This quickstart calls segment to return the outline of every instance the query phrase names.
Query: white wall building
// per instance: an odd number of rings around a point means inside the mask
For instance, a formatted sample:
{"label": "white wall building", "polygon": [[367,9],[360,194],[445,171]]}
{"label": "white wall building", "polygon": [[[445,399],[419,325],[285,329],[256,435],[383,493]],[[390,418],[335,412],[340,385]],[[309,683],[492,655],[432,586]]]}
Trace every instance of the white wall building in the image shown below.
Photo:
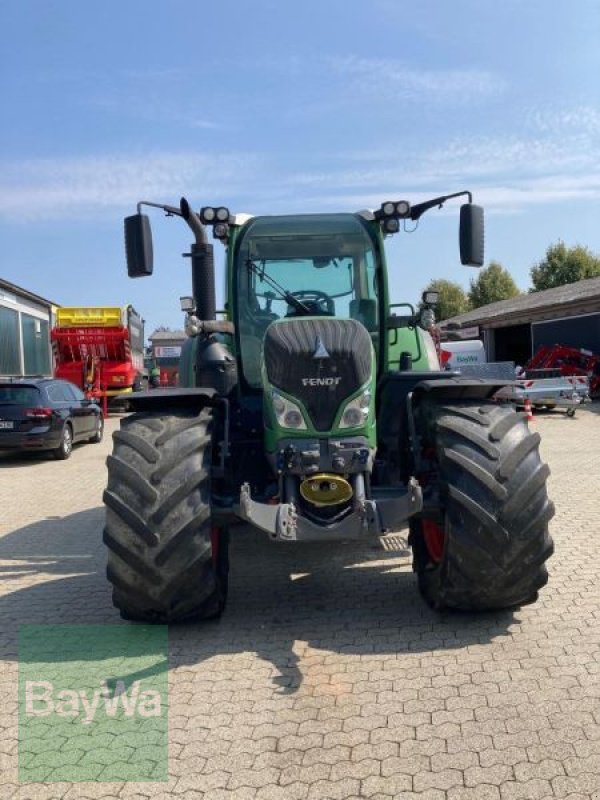
{"label": "white wall building", "polygon": [[0,377],[40,376],[51,376],[53,368],[50,341],[50,329],[53,323],[53,312],[56,307],[52,302],[0,278]]}

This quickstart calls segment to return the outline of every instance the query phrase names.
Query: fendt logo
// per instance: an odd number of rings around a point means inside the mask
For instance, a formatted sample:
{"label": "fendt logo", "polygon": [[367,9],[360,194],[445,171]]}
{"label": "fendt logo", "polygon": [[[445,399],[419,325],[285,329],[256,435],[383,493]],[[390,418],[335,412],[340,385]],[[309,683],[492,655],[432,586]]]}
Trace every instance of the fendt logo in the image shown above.
{"label": "fendt logo", "polygon": [[338,386],[341,381],[341,377],[320,377],[316,378],[303,378],[302,381],[303,386],[325,386],[329,387],[334,386]]}

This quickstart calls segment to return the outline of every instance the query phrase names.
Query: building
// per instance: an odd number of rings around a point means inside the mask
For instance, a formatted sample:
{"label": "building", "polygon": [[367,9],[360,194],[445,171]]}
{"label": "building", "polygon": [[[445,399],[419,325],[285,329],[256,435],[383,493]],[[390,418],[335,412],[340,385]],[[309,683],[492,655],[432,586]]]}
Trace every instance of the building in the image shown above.
{"label": "building", "polygon": [[0,278],[0,377],[21,376],[52,376],[52,362],[50,340],[50,329],[53,323],[53,314],[57,304]]}
{"label": "building", "polygon": [[182,346],[187,337],[184,331],[158,330],[149,336],[150,348],[150,357],[146,365],[150,369],[154,366],[159,367],[161,374],[161,385],[176,385]]}
{"label": "building", "polygon": [[560,344],[589,350],[600,355],[600,278],[592,278],[550,289],[522,295],[475,309],[442,322],[440,327],[447,330],[449,325],[460,327],[462,338],[482,338],[488,361],[512,361],[523,365],[543,345]]}

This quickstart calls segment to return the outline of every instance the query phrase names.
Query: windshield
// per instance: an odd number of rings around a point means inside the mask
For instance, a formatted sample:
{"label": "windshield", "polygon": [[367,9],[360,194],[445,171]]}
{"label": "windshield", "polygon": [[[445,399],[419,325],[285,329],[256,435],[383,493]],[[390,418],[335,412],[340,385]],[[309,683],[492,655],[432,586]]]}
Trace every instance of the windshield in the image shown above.
{"label": "windshield", "polygon": [[322,315],[358,319],[373,335],[378,331],[377,299],[375,289],[375,257],[373,243],[365,228],[353,214],[334,215],[305,215],[285,217],[264,217],[253,220],[242,234],[237,251],[236,273],[238,277],[238,325],[243,369],[247,381],[254,386],[261,386],[260,353],[265,331],[271,322],[279,319],[311,315]]}

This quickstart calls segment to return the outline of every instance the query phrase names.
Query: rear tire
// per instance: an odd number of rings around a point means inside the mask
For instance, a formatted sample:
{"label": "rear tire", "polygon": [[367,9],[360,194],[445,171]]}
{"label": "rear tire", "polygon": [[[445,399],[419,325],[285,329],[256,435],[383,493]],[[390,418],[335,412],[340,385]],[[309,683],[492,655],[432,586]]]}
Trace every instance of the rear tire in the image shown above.
{"label": "rear tire", "polygon": [[104,428],[104,420],[101,414],[97,416],[96,423],[95,432],[89,441],[92,443],[101,443],[103,438]]}
{"label": "rear tire", "polygon": [[411,520],[411,541],[420,590],[427,602],[436,609],[488,610],[514,607],[535,601],[538,591],[548,580],[545,562],[553,552],[553,544],[548,531],[548,523],[555,510],[547,496],[546,481],[550,469],[539,460],[539,434],[530,431],[523,414],[490,401],[460,402],[438,406],[434,402],[423,408],[439,467],[441,510],[440,526],[443,542],[439,551],[427,545],[422,520]]}
{"label": "rear tire", "polygon": [[73,433],[70,423],[66,422],[63,427],[63,430],[61,436],[61,441],[58,447],[53,451],[54,457],[58,460],[66,460],[71,457],[73,446]]}
{"label": "rear tire", "polygon": [[212,526],[210,498],[211,468],[211,410],[194,411],[177,409],[167,413],[146,412],[134,414],[122,421],[120,430],[115,432],[113,454],[108,457],[108,485],[104,495],[106,514],[104,541],[108,549],[107,576],[113,587],[113,602],[125,619],[165,624],[187,620],[219,617],[224,609],[227,595],[228,539],[226,531],[218,531]]}

